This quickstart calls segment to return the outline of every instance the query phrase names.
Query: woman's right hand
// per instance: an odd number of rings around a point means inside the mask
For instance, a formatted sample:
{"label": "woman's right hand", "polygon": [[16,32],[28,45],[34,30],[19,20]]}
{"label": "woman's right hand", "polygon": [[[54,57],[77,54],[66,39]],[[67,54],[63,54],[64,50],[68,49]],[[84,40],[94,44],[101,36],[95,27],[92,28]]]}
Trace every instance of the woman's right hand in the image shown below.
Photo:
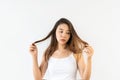
{"label": "woman's right hand", "polygon": [[37,47],[34,43],[32,44],[31,44],[29,49],[30,53],[32,56],[33,57],[37,57],[38,55],[38,51]]}

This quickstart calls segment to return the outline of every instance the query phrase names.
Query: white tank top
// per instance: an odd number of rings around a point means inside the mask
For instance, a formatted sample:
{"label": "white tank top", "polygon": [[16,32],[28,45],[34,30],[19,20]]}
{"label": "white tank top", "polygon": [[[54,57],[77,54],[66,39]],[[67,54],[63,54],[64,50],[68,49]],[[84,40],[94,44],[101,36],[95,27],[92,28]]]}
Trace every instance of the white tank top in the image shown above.
{"label": "white tank top", "polygon": [[50,57],[49,61],[48,62],[48,67],[46,71],[46,73],[43,79],[46,80],[76,80],[77,68],[76,60],[75,59],[73,55],[73,53],[71,54],[67,57],[63,58],[58,58]]}

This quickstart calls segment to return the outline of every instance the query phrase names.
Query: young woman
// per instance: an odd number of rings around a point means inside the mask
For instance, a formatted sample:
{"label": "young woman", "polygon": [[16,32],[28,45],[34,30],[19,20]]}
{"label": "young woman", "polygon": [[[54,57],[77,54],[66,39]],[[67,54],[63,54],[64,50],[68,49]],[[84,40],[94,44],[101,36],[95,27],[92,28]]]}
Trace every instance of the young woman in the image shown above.
{"label": "young woman", "polygon": [[[47,77],[48,78],[44,80],[76,80],[76,74],[78,69],[80,74],[80,75],[82,79],[80,80],[90,80],[91,71],[91,67],[92,63],[91,61],[93,53],[94,52],[92,47],[86,42],[81,39],[77,34],[74,29],[72,24],[69,20],[65,18],[60,18],[56,23],[54,27],[48,35],[44,38],[33,43],[32,44],[30,47],[30,52],[32,56],[33,62],[33,72],[35,80],[43,80],[43,76],[44,78],[46,73]],[[39,42],[41,42],[49,38],[50,37],[51,37],[51,41],[44,54],[42,58],[42,61],[40,66],[39,67],[37,59],[38,57],[38,52],[37,48],[35,44]],[[87,54],[86,63],[84,61],[83,52],[85,52]]]}

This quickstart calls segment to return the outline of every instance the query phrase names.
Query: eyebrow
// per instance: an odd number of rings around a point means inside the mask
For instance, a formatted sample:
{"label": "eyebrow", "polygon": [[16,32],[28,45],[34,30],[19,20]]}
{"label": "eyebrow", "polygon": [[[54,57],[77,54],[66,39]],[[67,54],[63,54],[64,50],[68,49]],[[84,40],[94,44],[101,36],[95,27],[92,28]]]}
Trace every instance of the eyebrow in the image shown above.
{"label": "eyebrow", "polygon": [[[59,28],[59,30],[64,30],[61,28]],[[66,30],[69,31],[71,30]]]}

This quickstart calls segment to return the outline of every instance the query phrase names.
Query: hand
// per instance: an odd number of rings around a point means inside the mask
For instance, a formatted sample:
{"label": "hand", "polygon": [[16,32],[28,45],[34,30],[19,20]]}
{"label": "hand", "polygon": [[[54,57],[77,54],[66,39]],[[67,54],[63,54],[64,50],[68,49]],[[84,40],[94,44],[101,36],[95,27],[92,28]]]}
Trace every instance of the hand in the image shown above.
{"label": "hand", "polygon": [[29,50],[31,54],[33,57],[37,57],[38,53],[38,52],[37,48],[35,44],[31,44]]}
{"label": "hand", "polygon": [[94,52],[93,48],[90,46],[88,46],[84,48],[86,49],[82,50],[87,54],[87,58],[91,58]]}

